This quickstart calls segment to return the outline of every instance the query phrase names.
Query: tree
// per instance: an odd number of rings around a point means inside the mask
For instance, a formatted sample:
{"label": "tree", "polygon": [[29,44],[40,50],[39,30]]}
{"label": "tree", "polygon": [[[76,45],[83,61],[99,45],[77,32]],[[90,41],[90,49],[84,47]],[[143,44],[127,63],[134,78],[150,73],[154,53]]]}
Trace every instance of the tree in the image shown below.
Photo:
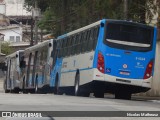
{"label": "tree", "polygon": [[[57,36],[68,32],[79,28],[86,25],[90,24],[104,18],[111,19],[124,19],[123,16],[123,0],[38,0],[38,4],[40,8],[44,17],[40,22],[39,25],[42,29],[46,29],[54,34],[54,36]],[[159,0],[155,1],[156,0],[128,0],[129,3],[128,8],[128,19],[134,21],[144,23],[146,22],[146,16],[150,22],[155,12],[157,12],[160,5],[160,4]],[[28,6],[32,6],[33,2],[32,0],[25,0],[25,1]]]}
{"label": "tree", "polygon": [[[49,5],[48,6],[48,1],[52,1],[50,0],[37,0],[39,8],[41,8],[41,11],[44,12],[47,8]],[[24,7],[27,11],[31,11],[35,4],[35,0],[25,0]]]}
{"label": "tree", "polygon": [[146,18],[149,24],[152,20],[154,15],[158,13],[159,13],[160,16],[160,1],[158,0],[130,0],[129,7],[129,16],[130,20],[137,21],[137,22],[146,23]]}
{"label": "tree", "polygon": [[13,51],[13,47],[12,49],[9,45],[11,44],[7,42],[3,42],[1,46],[1,52],[7,55],[11,54]]}

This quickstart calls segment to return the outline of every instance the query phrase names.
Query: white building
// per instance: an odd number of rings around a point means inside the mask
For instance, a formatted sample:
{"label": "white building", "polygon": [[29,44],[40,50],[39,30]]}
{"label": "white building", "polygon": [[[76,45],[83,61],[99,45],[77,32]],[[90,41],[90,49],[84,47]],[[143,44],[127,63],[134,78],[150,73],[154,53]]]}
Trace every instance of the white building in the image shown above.
{"label": "white building", "polygon": [[22,32],[22,28],[18,26],[8,26],[4,27],[1,27],[0,29],[0,33],[5,35],[3,36],[5,37],[1,38],[1,41],[4,41],[12,43],[15,42],[21,42],[22,40],[23,33]]}
{"label": "white building", "polygon": [[[0,0],[0,33],[6,35],[0,40],[13,43],[22,42],[22,38],[24,40],[25,39],[25,35],[23,36],[24,33],[22,32],[24,31],[23,28],[25,28],[26,23],[31,19],[31,12],[27,12],[24,8],[24,4],[25,0]],[[25,24],[25,25],[21,25],[24,24]],[[24,36],[24,39],[23,38]]]}
{"label": "white building", "polygon": [[28,11],[24,9],[24,4],[25,0],[3,0],[5,1],[6,9],[6,16],[31,16],[31,12],[28,12]]}

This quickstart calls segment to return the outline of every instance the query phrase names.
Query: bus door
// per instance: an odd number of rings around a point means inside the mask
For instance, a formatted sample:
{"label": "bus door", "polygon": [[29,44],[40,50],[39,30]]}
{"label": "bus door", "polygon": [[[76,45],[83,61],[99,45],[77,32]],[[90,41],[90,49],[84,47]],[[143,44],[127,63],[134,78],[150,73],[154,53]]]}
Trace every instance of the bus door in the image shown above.
{"label": "bus door", "polygon": [[56,61],[58,53],[57,44],[56,40],[54,40],[53,43],[53,48],[51,53],[52,63],[52,70],[54,68]]}
{"label": "bus door", "polygon": [[7,89],[11,87],[11,83],[10,74],[11,64],[11,60],[7,58],[7,68],[6,75],[5,86],[6,84],[5,88]]}

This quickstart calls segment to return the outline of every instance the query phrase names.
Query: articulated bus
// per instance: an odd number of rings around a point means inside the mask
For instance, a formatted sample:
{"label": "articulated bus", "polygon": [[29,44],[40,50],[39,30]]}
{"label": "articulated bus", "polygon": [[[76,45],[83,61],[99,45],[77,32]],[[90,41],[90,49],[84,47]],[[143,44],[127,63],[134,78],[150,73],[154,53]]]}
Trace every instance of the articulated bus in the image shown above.
{"label": "articulated bus", "polygon": [[22,55],[23,57],[23,52],[25,51],[21,50],[18,50],[20,51],[17,51],[13,53],[10,55],[6,56],[6,60],[5,61],[7,69],[6,73],[6,77],[4,81],[4,87],[5,93],[11,92],[14,93],[19,93],[20,89],[19,85],[20,83],[20,77],[22,73],[21,68],[20,62],[21,60]]}
{"label": "articulated bus", "polygon": [[115,98],[120,99],[131,99],[131,94],[136,93],[148,91],[151,87],[151,82],[153,77],[153,73],[155,56],[156,41],[157,31],[156,27],[147,26],[143,24],[126,21],[118,20],[112,20],[104,19],[92,24],[58,37],[56,41],[57,43],[56,52],[53,56],[55,62],[51,72],[50,86],[55,88],[54,92],[57,94],[72,94],[76,96],[89,96],[90,93],[94,93],[94,97],[104,97],[104,93],[111,93],[115,94]]}
{"label": "articulated bus", "polygon": [[50,75],[52,59],[50,59],[51,53],[53,47],[52,46],[53,40],[48,40],[41,43],[31,47],[25,49],[24,52],[24,60],[26,63],[24,71],[22,75],[21,76],[21,83],[20,87],[24,93],[29,93],[27,92],[34,93],[45,93],[49,92],[50,88],[49,86],[50,82]]}

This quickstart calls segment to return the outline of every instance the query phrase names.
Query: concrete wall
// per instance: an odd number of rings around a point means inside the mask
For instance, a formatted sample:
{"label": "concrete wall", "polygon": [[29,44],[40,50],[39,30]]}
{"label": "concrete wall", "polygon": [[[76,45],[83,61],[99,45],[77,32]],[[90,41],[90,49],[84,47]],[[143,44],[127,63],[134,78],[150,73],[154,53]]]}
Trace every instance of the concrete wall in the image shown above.
{"label": "concrete wall", "polygon": [[160,41],[157,42],[156,51],[156,57],[155,61],[154,76],[153,78],[151,90],[147,91],[149,92],[143,93],[141,93],[137,95],[146,96],[159,96],[160,98]]}

